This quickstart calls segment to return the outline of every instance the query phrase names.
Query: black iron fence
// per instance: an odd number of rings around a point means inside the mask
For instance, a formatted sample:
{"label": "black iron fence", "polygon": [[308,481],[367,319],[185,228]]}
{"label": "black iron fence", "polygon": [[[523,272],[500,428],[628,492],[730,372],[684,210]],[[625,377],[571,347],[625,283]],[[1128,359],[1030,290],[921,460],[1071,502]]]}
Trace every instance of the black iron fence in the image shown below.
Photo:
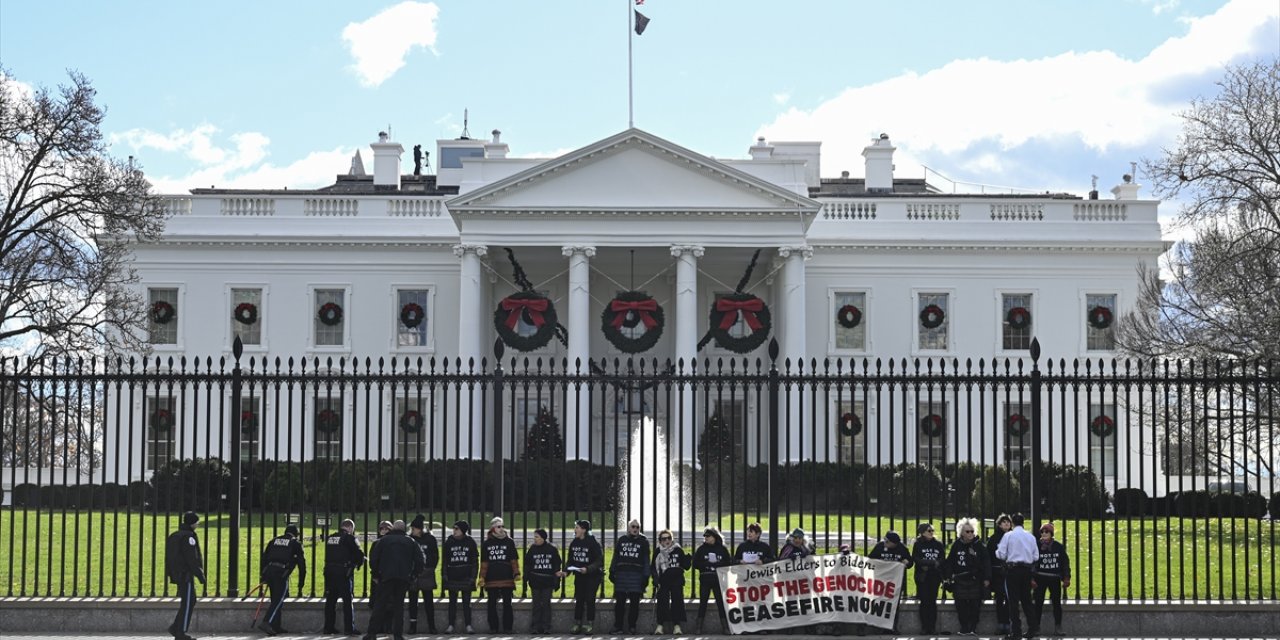
{"label": "black iron fence", "polygon": [[[890,529],[911,540],[919,523],[932,522],[949,542],[958,517],[981,517],[988,535],[996,514],[1022,510],[1033,524],[1052,521],[1073,562],[1070,597],[1086,600],[1276,600],[1280,380],[1275,362],[1040,361],[1037,343],[1026,360],[876,360],[778,361],[775,343],[769,359],[700,360],[687,366],[640,359],[596,361],[580,369],[561,361],[504,357],[499,346],[493,361],[276,359],[190,360],[25,362],[10,358],[0,363],[0,419],[6,508],[0,514],[2,596],[161,596],[172,592],[164,576],[163,540],[186,509],[199,511],[210,595],[242,595],[258,582],[258,551],[289,522],[300,523],[312,567],[323,565],[323,535],[349,516],[367,540],[379,521],[424,514],[437,538],[465,519],[482,535],[492,515],[502,515],[520,543],[537,527],[552,530],[552,542],[565,549],[575,520],[590,519],[607,549],[623,521],[637,517],[650,535],[669,527],[687,549],[699,545],[705,526],[718,526],[734,546],[750,522],[761,522],[775,547],[798,527],[820,551],[867,550]],[[315,596],[324,585],[309,579],[306,595]]]}

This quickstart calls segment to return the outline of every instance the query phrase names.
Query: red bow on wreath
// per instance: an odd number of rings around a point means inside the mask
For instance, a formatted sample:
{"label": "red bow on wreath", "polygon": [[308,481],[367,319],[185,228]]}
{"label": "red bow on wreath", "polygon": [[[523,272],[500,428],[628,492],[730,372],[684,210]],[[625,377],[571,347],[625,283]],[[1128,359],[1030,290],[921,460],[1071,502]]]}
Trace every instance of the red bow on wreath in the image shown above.
{"label": "red bow on wreath", "polygon": [[754,331],[761,329],[763,325],[755,314],[764,309],[764,302],[760,299],[754,297],[744,301],[736,301],[724,298],[717,300],[715,310],[724,314],[718,328],[722,330],[728,330],[734,325],[740,312],[747,325]]}
{"label": "red bow on wreath", "polygon": [[625,321],[628,312],[636,312],[647,329],[652,329],[658,324],[656,319],[652,317],[651,313],[657,311],[658,307],[657,301],[651,298],[643,301],[635,301],[611,300],[610,310],[616,314],[611,324],[615,328],[620,328]]}
{"label": "red bow on wreath", "polygon": [[548,309],[549,302],[546,298],[528,299],[520,299],[504,298],[501,302],[501,308],[509,313],[505,323],[508,329],[515,329],[522,312],[528,311],[532,324],[536,327],[540,327],[545,323],[542,313]]}

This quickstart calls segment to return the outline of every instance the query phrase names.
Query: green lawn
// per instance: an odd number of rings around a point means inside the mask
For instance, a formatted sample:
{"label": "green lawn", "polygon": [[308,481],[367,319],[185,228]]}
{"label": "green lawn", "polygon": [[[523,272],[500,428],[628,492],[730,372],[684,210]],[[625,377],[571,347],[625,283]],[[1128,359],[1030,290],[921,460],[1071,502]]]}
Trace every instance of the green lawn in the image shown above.
{"label": "green lawn", "polygon": [[[1280,542],[1280,526],[1268,520],[1155,518],[1147,519],[1056,522],[1059,539],[1068,547],[1075,577],[1067,596],[1074,599],[1277,599],[1275,543]],[[55,514],[5,510],[0,514],[0,570],[0,596],[153,596],[174,594],[163,575],[163,541],[174,521],[173,516],[75,511]],[[829,533],[831,543],[818,552],[835,552],[839,541],[850,541],[863,532],[873,538],[893,528],[909,540],[919,519],[783,514],[779,529],[787,531],[798,526],[812,533]],[[202,520],[199,529],[209,579],[205,596],[228,593],[229,522],[226,515]],[[598,530],[614,528],[614,513],[575,513],[513,513],[504,517],[509,529],[549,528],[568,531],[577,518],[590,518]],[[255,558],[265,542],[282,530],[288,514],[252,515],[242,520],[241,554]],[[323,545],[312,515],[303,513],[305,548],[312,571],[323,562]],[[449,525],[457,519],[469,519],[478,538],[490,519],[484,514],[436,514],[429,519]],[[725,531],[742,531],[757,515],[724,515],[717,523]],[[366,514],[356,518],[358,531],[371,532],[385,515]],[[319,595],[324,585],[312,574],[304,595]],[[240,593],[256,582],[242,563]],[[361,570],[356,577],[356,594],[364,594],[368,574]],[[552,542],[563,549],[569,543],[566,535],[553,534]],[[699,544],[701,538],[682,541],[687,547]],[[605,596],[612,596],[612,587],[606,581]],[[571,580],[564,595],[572,596]]]}

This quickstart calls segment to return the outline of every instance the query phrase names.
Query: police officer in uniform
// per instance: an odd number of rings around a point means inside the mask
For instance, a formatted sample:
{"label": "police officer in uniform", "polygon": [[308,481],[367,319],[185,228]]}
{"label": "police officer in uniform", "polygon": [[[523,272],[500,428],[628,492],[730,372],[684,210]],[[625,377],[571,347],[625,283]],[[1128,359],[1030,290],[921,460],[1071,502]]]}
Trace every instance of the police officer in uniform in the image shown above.
{"label": "police officer in uniform", "polygon": [[261,555],[262,572],[261,579],[268,585],[271,595],[271,601],[267,614],[257,627],[269,636],[285,632],[282,626],[282,611],[283,601],[287,594],[288,578],[295,568],[299,571],[299,592],[304,588],[306,577],[306,562],[302,545],[298,538],[300,529],[294,524],[288,524],[285,529],[284,533],[268,542]]}
{"label": "police officer in uniform", "polygon": [[326,539],[325,550],[324,582],[325,602],[325,618],[323,634],[338,634],[335,624],[335,610],[338,599],[343,601],[344,632],[347,636],[359,634],[354,625],[353,596],[353,572],[364,564],[365,556],[353,533],[354,529],[354,521],[347,519],[341,522],[339,530]]}
{"label": "police officer in uniform", "polygon": [[1039,557],[1039,550],[1035,537],[1023,528],[1025,517],[1018,512],[1012,516],[1013,528],[1003,536],[997,548],[996,556],[1005,563],[1005,576],[1010,612],[1010,631],[1006,638],[1013,639],[1021,636],[1019,608],[1027,618],[1028,628],[1027,637],[1032,637],[1038,633],[1038,620],[1034,618],[1035,607],[1032,600],[1031,587],[1033,568]]}
{"label": "police officer in uniform", "polygon": [[180,606],[173,623],[168,628],[169,633],[179,640],[192,640],[191,636],[187,635],[195,602],[194,581],[199,580],[201,584],[206,583],[199,543],[193,529],[200,519],[196,513],[188,511],[183,516],[178,530],[169,535],[166,541],[166,572],[169,580],[177,586],[180,599]]}

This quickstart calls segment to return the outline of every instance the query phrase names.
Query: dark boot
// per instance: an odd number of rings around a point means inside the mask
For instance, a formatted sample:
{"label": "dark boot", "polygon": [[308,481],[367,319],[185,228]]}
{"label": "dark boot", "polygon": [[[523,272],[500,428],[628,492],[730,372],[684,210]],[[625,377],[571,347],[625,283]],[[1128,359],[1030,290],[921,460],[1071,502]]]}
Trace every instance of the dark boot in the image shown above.
{"label": "dark boot", "polygon": [[703,632],[705,616],[699,615],[696,621],[695,628],[695,634],[702,634]]}
{"label": "dark boot", "polygon": [[415,634],[418,632],[417,627],[417,620],[412,618],[409,622],[408,631],[409,634]]}

